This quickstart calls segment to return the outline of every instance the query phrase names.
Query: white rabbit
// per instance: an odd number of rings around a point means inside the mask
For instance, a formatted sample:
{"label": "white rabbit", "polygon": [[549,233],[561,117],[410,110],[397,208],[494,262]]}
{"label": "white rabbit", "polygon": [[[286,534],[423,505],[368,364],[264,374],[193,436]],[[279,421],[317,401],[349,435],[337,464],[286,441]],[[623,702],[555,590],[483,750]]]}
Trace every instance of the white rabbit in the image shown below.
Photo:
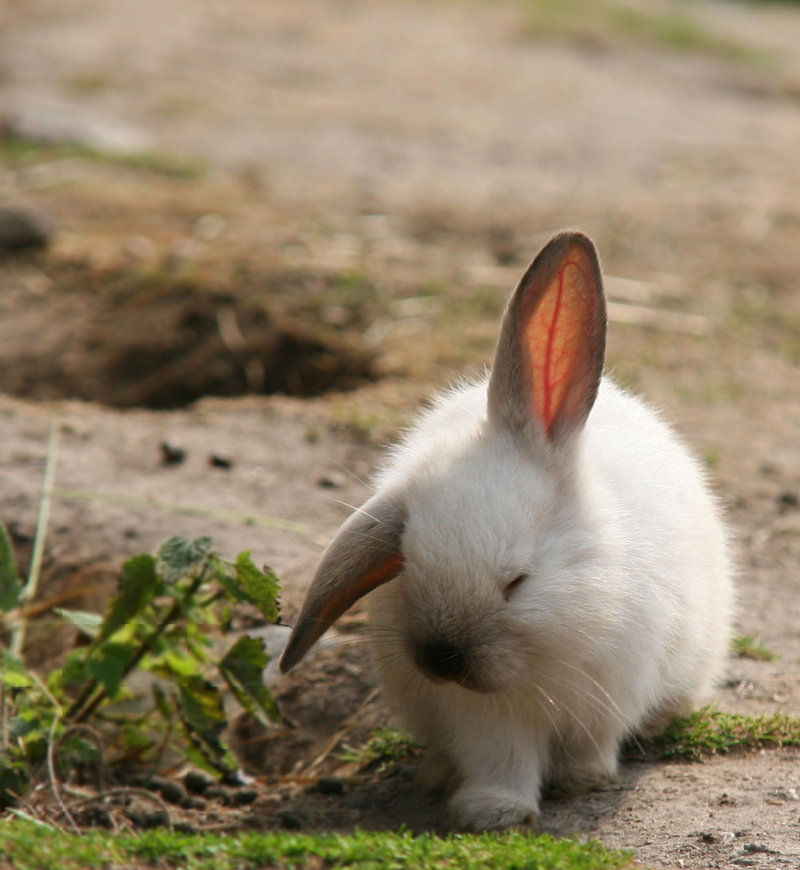
{"label": "white rabbit", "polygon": [[379,477],[376,494],[344,524],[325,552],[281,662],[284,671],[294,666],[335,619],[367,592],[376,658],[389,700],[405,724],[427,744],[440,781],[454,785],[449,807],[456,826],[480,830],[518,824],[537,812],[543,782],[580,790],[615,776],[620,740],[685,713],[706,698],[722,670],[729,640],[733,594],[725,528],[700,468],[666,424],[641,402],[602,377],[606,321],[600,266],[591,240],[570,231],[552,238],[524,275],[505,312],[492,372],[486,381],[457,388],[420,419]]}

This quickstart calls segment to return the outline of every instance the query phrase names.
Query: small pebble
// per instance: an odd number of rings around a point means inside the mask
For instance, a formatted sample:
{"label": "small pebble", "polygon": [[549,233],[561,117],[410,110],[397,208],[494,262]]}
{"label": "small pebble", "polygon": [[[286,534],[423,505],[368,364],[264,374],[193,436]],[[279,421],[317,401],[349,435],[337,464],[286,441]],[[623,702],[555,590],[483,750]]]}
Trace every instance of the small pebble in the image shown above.
{"label": "small pebble", "polygon": [[768,853],[772,851],[762,842],[757,841],[744,844],[743,848],[743,852],[747,854]]}
{"label": "small pebble", "polygon": [[207,801],[199,797],[188,797],[180,804],[184,809],[191,810],[202,811],[206,810],[208,806]]}
{"label": "small pebble", "polygon": [[113,828],[114,824],[110,813],[101,807],[90,807],[77,816],[80,824],[84,826],[88,826],[106,828]]}
{"label": "small pebble", "polygon": [[165,810],[159,810],[151,812],[134,809],[126,810],[127,817],[136,825],[144,829],[169,826],[170,822],[169,815]]}
{"label": "small pebble", "polygon": [[152,776],[142,781],[142,785],[152,791],[158,792],[164,799],[172,803],[179,804],[187,797],[186,791],[179,783],[161,776]]}
{"label": "small pebble", "polygon": [[29,250],[45,248],[51,240],[52,230],[42,217],[27,209],[11,207],[0,208],[0,253],[17,254]]}
{"label": "small pebble", "polygon": [[292,810],[282,810],[277,813],[277,818],[283,827],[290,830],[297,830],[303,827],[306,820],[302,814]]}
{"label": "small pebble", "polygon": [[786,801],[796,801],[800,800],[800,794],[796,788],[793,787],[785,789],[779,789],[768,793],[769,796],[776,799]]}
{"label": "small pebble", "polygon": [[161,443],[160,447],[162,460],[162,465],[177,465],[183,463],[186,458],[186,451],[182,448],[172,445],[165,441]]}
{"label": "small pebble", "polygon": [[212,467],[228,470],[232,468],[233,464],[232,460],[218,454],[211,454],[209,457],[209,465]]}
{"label": "small pebble", "polygon": [[346,482],[346,477],[340,473],[335,471],[328,471],[318,479],[318,485],[325,488],[340,488],[344,486]]}
{"label": "small pebble", "polygon": [[235,806],[241,806],[251,804],[258,798],[259,794],[257,789],[244,788],[233,791],[231,795],[232,804]]}
{"label": "small pebble", "polygon": [[229,789],[219,785],[214,785],[206,789],[204,796],[205,797],[210,800],[216,800],[225,805],[230,805],[232,801]]}
{"label": "small pebble", "polygon": [[168,779],[158,790],[161,796],[167,801],[174,804],[182,804],[188,797],[185,789],[178,783]]}
{"label": "small pebble", "polygon": [[345,786],[343,780],[339,777],[331,775],[327,775],[320,778],[315,786],[315,790],[323,794],[334,795],[340,795],[344,793]]}
{"label": "small pebble", "polygon": [[208,789],[216,784],[216,780],[201,771],[192,770],[187,772],[184,778],[184,783],[185,787],[190,794],[197,795],[203,795]]}

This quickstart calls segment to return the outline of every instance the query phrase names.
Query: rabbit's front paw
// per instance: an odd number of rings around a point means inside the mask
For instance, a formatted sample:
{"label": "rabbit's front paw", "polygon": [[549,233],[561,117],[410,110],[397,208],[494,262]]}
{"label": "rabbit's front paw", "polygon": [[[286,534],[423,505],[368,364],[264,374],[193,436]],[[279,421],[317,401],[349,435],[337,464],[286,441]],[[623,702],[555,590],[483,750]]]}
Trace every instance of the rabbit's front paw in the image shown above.
{"label": "rabbit's front paw", "polygon": [[534,801],[529,802],[512,792],[498,787],[471,787],[461,787],[452,797],[449,803],[450,812],[454,822],[460,828],[465,830],[480,831],[501,829],[533,821],[538,812],[538,807]]}

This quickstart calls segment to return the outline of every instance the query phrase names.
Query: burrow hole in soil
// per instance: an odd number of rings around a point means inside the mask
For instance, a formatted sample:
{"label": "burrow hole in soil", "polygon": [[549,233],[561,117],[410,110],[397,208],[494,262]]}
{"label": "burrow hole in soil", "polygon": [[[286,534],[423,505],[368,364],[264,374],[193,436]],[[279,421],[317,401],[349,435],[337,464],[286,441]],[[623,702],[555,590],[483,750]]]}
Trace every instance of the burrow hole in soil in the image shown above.
{"label": "burrow hole in soil", "polygon": [[155,293],[126,289],[101,294],[72,290],[33,306],[2,304],[0,332],[0,391],[17,395],[42,399],[71,398],[100,402],[114,407],[144,407],[164,409],[184,407],[203,397],[278,393],[307,397],[334,391],[347,391],[375,379],[374,354],[365,348],[357,330],[341,333],[311,315],[286,315],[285,308],[244,299],[233,293],[178,284]]}

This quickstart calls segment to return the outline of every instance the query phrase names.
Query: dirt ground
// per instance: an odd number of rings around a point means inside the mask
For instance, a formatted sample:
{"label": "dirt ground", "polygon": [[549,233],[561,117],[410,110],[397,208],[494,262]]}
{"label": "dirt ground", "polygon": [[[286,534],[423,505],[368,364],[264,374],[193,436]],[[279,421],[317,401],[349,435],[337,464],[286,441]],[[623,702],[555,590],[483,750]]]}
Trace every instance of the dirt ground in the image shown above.
{"label": "dirt ground", "polygon": [[[732,657],[717,704],[730,711],[800,713],[798,604],[800,554],[800,7],[699,2],[677,6],[707,38],[678,46],[602,22],[589,31],[531,19],[524,3],[333,0],[234,0],[221,6],[181,0],[35,0],[0,8],[0,205],[35,209],[55,227],[48,250],[0,261],[0,516],[25,556],[35,528],[51,416],[59,415],[61,446],[41,599],[97,608],[109,593],[114,570],[127,555],[152,549],[169,533],[210,534],[225,555],[247,549],[285,580],[284,615],[291,622],[320,551],[352,505],[360,503],[381,450],[424,399],[457,375],[487,364],[505,297],[541,243],[558,227],[577,226],[596,238],[607,275],[610,306],[609,369],[660,407],[703,457],[730,517],[740,568],[738,633],[756,634],[781,657],[773,663]],[[800,860],[800,753],[784,749],[714,759],[704,764],[628,759],[619,785],[572,801],[546,800],[538,828],[549,833],[596,837],[655,867],[799,866]],[[266,782],[280,772],[310,783],[322,771],[351,775],[330,740],[356,745],[388,717],[357,638],[361,616],[346,619],[339,638],[287,678],[271,675],[272,685],[299,726],[291,735],[236,734],[248,766]],[[343,795],[264,790],[239,823],[324,828],[443,827],[441,806],[419,794],[410,768],[391,778],[349,782]],[[75,642],[43,625],[31,633],[28,657],[43,664]],[[163,443],[186,451],[183,462],[165,465]],[[636,7],[657,17],[676,4],[643,2]]]}

